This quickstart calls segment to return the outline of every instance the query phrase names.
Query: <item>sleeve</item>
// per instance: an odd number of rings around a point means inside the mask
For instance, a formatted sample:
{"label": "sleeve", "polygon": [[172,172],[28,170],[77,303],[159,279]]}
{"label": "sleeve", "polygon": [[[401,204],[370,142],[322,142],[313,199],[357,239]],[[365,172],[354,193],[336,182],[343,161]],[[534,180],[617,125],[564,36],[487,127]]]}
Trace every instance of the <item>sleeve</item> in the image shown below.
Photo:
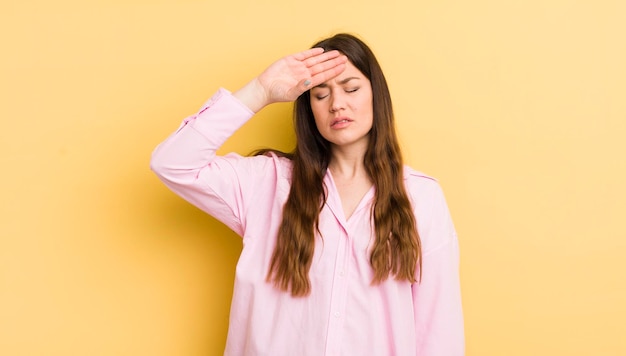
{"label": "sleeve", "polygon": [[151,158],[150,167],[163,182],[174,192],[189,202],[223,222],[239,235],[243,235],[244,225],[242,217],[244,195],[241,187],[254,177],[240,171],[247,169],[254,171],[256,160],[233,154],[222,157],[216,155],[217,149],[239,128],[255,114],[224,89],[220,89],[213,97],[206,102],[198,113],[185,119],[179,128],[154,150]]}
{"label": "sleeve", "polygon": [[422,269],[421,281],[413,285],[414,318],[416,325],[417,354],[421,356],[461,356],[465,354],[464,325],[462,310],[459,271],[459,247],[456,232],[442,191],[439,185],[433,181],[435,188],[432,195],[432,205],[426,214],[427,218],[419,232],[423,242]]}

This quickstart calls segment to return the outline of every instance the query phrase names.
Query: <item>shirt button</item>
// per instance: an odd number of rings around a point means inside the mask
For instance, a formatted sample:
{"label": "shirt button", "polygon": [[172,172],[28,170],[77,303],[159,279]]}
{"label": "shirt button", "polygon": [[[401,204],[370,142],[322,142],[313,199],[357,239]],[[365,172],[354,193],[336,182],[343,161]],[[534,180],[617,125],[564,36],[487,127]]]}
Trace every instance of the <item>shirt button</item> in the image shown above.
{"label": "shirt button", "polygon": [[344,274],[344,271],[343,270],[339,272],[339,276],[342,276],[343,278]]}
{"label": "shirt button", "polygon": [[334,314],[335,318],[339,318],[340,317],[340,313],[339,312],[335,312]]}

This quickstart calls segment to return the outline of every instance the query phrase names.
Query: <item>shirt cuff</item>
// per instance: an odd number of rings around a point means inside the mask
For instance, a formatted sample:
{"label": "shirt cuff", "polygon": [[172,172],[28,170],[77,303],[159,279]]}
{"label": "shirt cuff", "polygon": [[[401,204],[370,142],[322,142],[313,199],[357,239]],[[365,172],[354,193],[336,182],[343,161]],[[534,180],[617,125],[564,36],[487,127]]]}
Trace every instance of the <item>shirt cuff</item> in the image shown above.
{"label": "shirt cuff", "polygon": [[215,144],[220,145],[238,129],[250,119],[255,113],[235,97],[226,89],[220,88],[202,107],[194,119],[189,124],[200,133]]}

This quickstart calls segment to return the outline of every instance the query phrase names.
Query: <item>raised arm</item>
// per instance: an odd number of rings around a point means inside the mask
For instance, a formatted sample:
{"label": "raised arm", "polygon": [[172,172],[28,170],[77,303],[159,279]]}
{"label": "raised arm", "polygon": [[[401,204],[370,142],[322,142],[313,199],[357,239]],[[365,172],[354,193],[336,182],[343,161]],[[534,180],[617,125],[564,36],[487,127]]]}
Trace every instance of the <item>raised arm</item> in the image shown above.
{"label": "raised arm", "polygon": [[335,51],[324,53],[322,49],[316,48],[285,57],[275,62],[259,75],[238,91],[232,95],[227,90],[221,89],[195,114],[185,119],[180,127],[154,150],[151,162],[151,168],[170,189],[199,208],[219,219],[238,233],[243,233],[242,214],[246,187],[250,184],[260,185],[262,179],[269,179],[262,170],[263,166],[258,159],[246,158],[236,155],[217,157],[215,152],[231,135],[258,111],[265,106],[275,102],[294,100],[309,88],[319,84],[339,74],[345,67],[346,58]]}

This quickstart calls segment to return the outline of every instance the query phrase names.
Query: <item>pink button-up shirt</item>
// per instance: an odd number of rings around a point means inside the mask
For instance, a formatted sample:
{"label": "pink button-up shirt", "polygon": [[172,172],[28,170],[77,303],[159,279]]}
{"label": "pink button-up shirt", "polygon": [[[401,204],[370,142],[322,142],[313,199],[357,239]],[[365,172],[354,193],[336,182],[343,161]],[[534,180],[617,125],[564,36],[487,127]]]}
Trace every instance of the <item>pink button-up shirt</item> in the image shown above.
{"label": "pink button-up shirt", "polygon": [[369,250],[374,240],[370,213],[374,187],[366,194],[350,218],[345,218],[339,196],[329,170],[324,178],[328,199],[320,214],[319,223],[321,235],[316,236],[314,256],[310,270],[311,294],[305,297],[294,297],[266,282],[269,264],[282,218],[282,208],[290,190],[291,161],[274,156],[243,157],[236,154],[217,156],[216,151],[237,129],[253,116],[252,112],[224,89],[220,89],[196,114],[184,120],[180,128],[156,148],[152,156],[151,167],[170,189],[199,208],[223,222],[243,238],[243,249],[237,266],[225,355],[311,356],[330,355],[358,356],[369,355],[408,355],[441,356],[464,354],[464,334],[458,268],[459,253],[456,233],[441,189],[436,181],[407,167],[405,171],[405,185],[412,202],[422,244],[423,270],[421,283],[411,283],[390,278],[378,285],[372,286],[373,272],[369,262]]}

